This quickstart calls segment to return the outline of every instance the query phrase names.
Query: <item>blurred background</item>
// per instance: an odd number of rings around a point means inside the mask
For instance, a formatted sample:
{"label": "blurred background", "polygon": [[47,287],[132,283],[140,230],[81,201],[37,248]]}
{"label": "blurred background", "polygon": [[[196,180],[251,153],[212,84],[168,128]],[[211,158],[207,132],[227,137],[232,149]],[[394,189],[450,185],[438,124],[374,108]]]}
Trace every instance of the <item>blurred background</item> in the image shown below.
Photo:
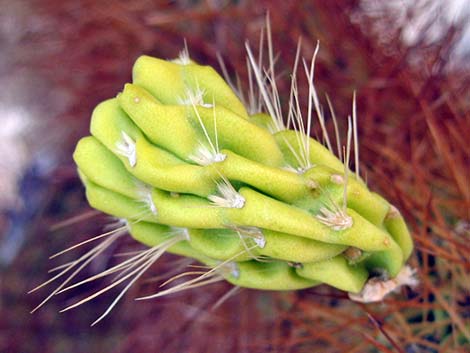
{"label": "blurred background", "polygon": [[[470,15],[467,1],[411,0],[254,1],[240,0],[113,1],[27,0],[0,0],[0,151],[0,352],[72,352],[283,352],[470,352],[470,143]],[[34,314],[28,313],[54,289],[54,284],[28,295],[28,291],[51,277],[47,270],[81,256],[83,249],[49,261],[50,255],[100,232],[110,219],[89,209],[71,157],[78,138],[87,135],[91,110],[102,100],[115,96],[131,78],[131,66],[139,55],[146,54],[168,59],[175,58],[187,42],[192,59],[220,70],[216,54],[223,56],[230,76],[247,83],[245,38],[256,48],[267,10],[270,15],[281,99],[288,101],[290,73],[299,36],[303,40],[302,56],[311,57],[318,39],[321,43],[315,71],[317,89],[326,107],[325,94],[329,93],[344,132],[346,117],[350,114],[353,90],[357,91],[361,166],[371,188],[385,196],[402,211],[412,231],[417,247],[410,264],[418,269],[420,284],[416,289],[405,289],[380,304],[364,305],[351,302],[340,292],[324,287],[295,292],[277,293],[243,290],[214,310],[211,306],[231,288],[225,284],[216,284],[153,301],[135,302],[137,294],[152,292],[152,281],[140,280],[105,320],[93,328],[89,325],[104,311],[118,292],[113,292],[63,314],[59,310],[102,287],[97,282],[55,297]],[[129,239],[91,263],[80,278],[102,271],[117,260],[112,253],[136,248]],[[178,259],[169,255],[151,269],[156,275],[172,265]]]}

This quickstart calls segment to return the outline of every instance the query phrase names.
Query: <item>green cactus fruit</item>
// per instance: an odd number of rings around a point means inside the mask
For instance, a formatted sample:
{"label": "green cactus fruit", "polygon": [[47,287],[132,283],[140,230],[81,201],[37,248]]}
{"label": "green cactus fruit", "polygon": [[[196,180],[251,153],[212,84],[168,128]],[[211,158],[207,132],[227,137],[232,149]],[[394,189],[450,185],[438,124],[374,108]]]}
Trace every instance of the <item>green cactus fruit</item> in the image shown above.
{"label": "green cactus fruit", "polygon": [[[262,70],[252,61],[253,70],[268,114],[260,112],[250,115],[235,91],[210,67],[197,65],[185,51],[178,59],[171,62],[144,56],[136,61],[133,71],[133,83],[128,83],[117,97],[98,104],[92,115],[91,136],[85,137],[77,144],[74,156],[90,205],[96,209],[123,220],[113,236],[127,232],[136,240],[149,248],[106,273],[125,270],[119,281],[126,277],[133,282],[166,251],[201,262],[209,270],[185,282],[170,287],[171,281],[156,294],[144,298],[151,298],[222,280],[240,287],[271,290],[288,290],[309,288],[323,283],[351,293],[360,300],[369,301],[365,291],[372,276],[379,274],[385,279],[398,277],[414,247],[406,225],[397,209],[380,196],[370,191],[358,174],[348,170],[349,151],[339,158],[328,148],[310,137],[311,108],[305,124],[294,100],[289,107],[292,130],[280,120],[276,102],[265,85],[273,79],[262,79]],[[311,81],[310,96],[315,104],[316,95]],[[348,134],[348,149],[351,142],[351,128]]]}

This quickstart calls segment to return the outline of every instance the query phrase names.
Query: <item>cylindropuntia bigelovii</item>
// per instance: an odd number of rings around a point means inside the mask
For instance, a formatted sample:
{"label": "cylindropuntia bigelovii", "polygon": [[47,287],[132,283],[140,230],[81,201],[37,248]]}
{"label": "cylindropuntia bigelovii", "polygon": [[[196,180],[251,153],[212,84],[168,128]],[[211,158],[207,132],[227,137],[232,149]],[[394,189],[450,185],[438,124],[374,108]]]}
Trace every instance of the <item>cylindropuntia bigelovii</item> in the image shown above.
{"label": "cylindropuntia bigelovii", "polygon": [[[91,116],[91,135],[80,140],[74,154],[80,176],[86,188],[86,195],[91,206],[121,220],[113,230],[99,236],[103,241],[37,289],[61,277],[67,277],[40,305],[56,294],[87,282],[117,273],[115,281],[100,291],[65,309],[71,309],[122,283],[127,284],[108,309],[95,323],[105,317],[131,285],[166,251],[194,259],[209,267],[207,271],[185,282],[173,286],[168,281],[169,288],[139,299],[149,299],[223,280],[237,287],[271,290],[294,290],[312,287],[324,283],[350,293],[351,299],[365,302],[381,300],[386,294],[404,284],[416,284],[413,271],[405,264],[412,251],[413,244],[405,223],[398,210],[379,195],[370,191],[359,175],[359,164],[355,98],[347,133],[347,146],[341,148],[336,121],[333,113],[338,158],[333,152],[333,143],[326,131],[324,118],[313,82],[316,50],[310,62],[301,61],[309,86],[307,108],[301,107],[297,87],[300,46],[295,59],[289,103],[285,120],[276,88],[271,40],[268,21],[268,68],[263,68],[246,45],[252,77],[248,99],[244,99],[239,90],[228,84],[212,67],[199,65],[190,59],[186,48],[176,60],[167,61],[142,55],[133,66],[133,80],[117,96],[98,105]],[[76,274],[118,239],[127,234],[149,247],[104,272],[75,284],[70,284]],[[318,119],[327,147],[310,137],[314,114]],[[355,172],[349,170],[350,146],[354,146]]]}

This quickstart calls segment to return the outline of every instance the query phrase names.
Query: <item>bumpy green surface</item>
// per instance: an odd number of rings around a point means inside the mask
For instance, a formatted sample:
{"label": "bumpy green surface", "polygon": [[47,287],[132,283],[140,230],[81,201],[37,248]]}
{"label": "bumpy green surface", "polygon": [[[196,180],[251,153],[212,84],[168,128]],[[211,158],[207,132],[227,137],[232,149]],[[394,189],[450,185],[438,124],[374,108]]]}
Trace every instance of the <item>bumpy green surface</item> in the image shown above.
{"label": "bumpy green surface", "polygon": [[[354,293],[360,292],[372,271],[385,271],[392,277],[397,275],[412,251],[412,242],[402,216],[380,196],[368,190],[364,182],[351,175],[346,179],[342,162],[317,141],[309,139],[310,170],[296,172],[300,167],[293,151],[300,154],[299,132],[288,130],[272,133],[264,128],[264,115],[250,116],[232,90],[212,68],[189,62],[171,62],[143,56],[134,64],[132,84],[127,84],[119,95],[98,105],[93,113],[90,136],[84,138],[78,143],[74,156],[90,203],[94,208],[128,221],[130,235],[147,246],[157,246],[179,232],[185,234],[184,239],[169,248],[169,252],[196,259],[210,266],[230,264],[231,271],[219,270],[228,282],[244,287],[274,290],[283,290],[307,288],[323,283]],[[321,219],[324,208],[334,212],[340,209],[350,222],[346,227],[337,227]],[[224,202],[212,196],[224,197],[221,185],[229,188],[233,200]],[[343,192],[347,179],[347,205],[343,205]],[[208,157],[200,156],[202,148]]]}

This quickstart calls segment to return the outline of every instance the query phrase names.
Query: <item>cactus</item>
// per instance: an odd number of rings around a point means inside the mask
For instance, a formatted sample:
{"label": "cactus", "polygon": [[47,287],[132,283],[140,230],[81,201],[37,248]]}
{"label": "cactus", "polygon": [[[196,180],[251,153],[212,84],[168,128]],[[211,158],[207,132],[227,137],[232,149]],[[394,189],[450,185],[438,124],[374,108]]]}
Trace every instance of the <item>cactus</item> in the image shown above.
{"label": "cactus", "polygon": [[[264,78],[248,47],[249,58],[267,113],[249,111],[232,87],[210,67],[193,62],[185,50],[177,60],[167,61],[142,55],[133,66],[133,80],[117,96],[98,105],[92,114],[91,135],[80,140],[73,155],[91,207],[124,221],[101,246],[100,251],[127,231],[135,240],[148,246],[147,250],[89,280],[119,272],[118,280],[103,290],[107,290],[126,280],[131,280],[110,309],[132,283],[166,251],[194,259],[209,267],[208,271],[192,279],[141,299],[147,299],[222,280],[240,287],[269,290],[294,290],[312,287],[324,283],[350,293],[353,299],[365,301],[378,300],[398,286],[379,287],[388,280],[405,277],[395,284],[413,284],[412,273],[405,264],[412,251],[412,241],[404,221],[398,210],[379,195],[370,191],[359,175],[355,105],[348,132],[348,146],[338,158],[333,152],[329,138],[326,147],[310,137],[313,111],[317,113],[324,133],[324,121],[313,84],[314,55],[307,76],[310,83],[307,123],[303,121],[294,79],[287,123],[283,120],[276,92],[274,77]],[[350,147],[354,138],[356,173],[349,170]],[[64,282],[52,295],[82,283],[66,287]],[[97,249],[83,258],[83,264],[98,253]],[[74,307],[98,295],[101,291],[66,309]]]}

